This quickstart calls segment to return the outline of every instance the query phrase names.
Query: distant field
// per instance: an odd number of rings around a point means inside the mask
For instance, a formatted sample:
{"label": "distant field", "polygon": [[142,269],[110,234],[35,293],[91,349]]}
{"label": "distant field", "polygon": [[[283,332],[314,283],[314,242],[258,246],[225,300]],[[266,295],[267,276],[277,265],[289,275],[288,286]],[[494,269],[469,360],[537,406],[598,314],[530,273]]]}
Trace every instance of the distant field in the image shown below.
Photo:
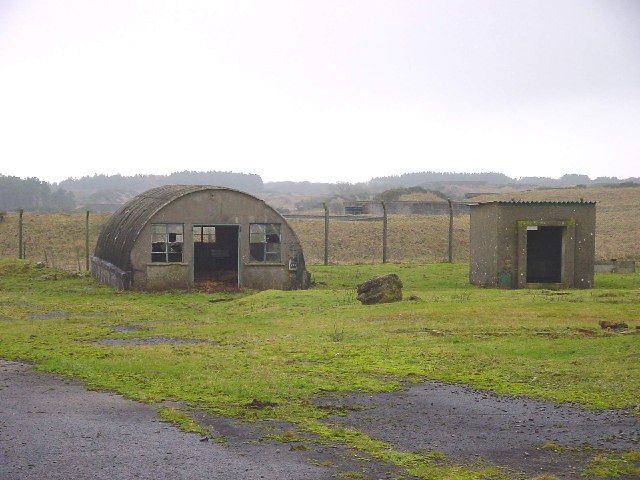
{"label": "distant field", "polygon": [[[640,259],[640,187],[600,188],[583,188],[540,190],[476,197],[473,201],[506,200],[597,201],[596,259]],[[24,236],[27,258],[38,261],[46,259],[50,265],[70,269],[84,268],[84,228],[85,214],[48,214],[24,213]],[[432,263],[447,261],[448,216],[390,215],[388,221],[388,261],[394,263]],[[332,220],[330,224],[329,261],[333,264],[378,263],[382,261],[382,221],[362,222]],[[324,259],[324,221],[320,219],[295,219],[290,221],[302,243],[308,264],[322,264]],[[18,257],[17,214],[9,214],[0,225],[0,258]],[[469,257],[469,216],[463,215],[454,217],[454,262],[467,262]],[[109,215],[92,213],[90,217],[90,243],[92,252],[101,227]]]}
{"label": "distant field", "polygon": [[[25,212],[23,218],[23,242],[25,246],[26,258],[37,261],[47,260],[48,265],[68,269],[84,269],[85,263],[85,213],[63,214],[34,213]],[[9,214],[0,225],[0,258],[18,258],[18,214]],[[90,252],[92,253],[101,228],[110,215],[106,214],[92,214],[90,216]]]}

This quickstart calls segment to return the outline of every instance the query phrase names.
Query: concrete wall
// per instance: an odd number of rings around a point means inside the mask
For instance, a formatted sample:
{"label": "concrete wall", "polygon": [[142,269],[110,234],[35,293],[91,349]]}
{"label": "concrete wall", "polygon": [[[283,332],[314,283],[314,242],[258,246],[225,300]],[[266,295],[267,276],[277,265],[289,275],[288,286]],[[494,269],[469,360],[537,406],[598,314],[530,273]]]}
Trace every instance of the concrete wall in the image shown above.
{"label": "concrete wall", "polygon": [[[231,190],[207,190],[188,194],[167,205],[155,214],[143,228],[131,253],[132,275],[132,284],[134,289],[147,290],[183,289],[193,286],[193,225],[239,225],[239,286],[254,289],[294,289],[308,287],[308,278],[297,271],[288,269],[290,260],[297,260],[297,268],[306,273],[302,250],[296,235],[284,218],[261,200],[244,193]],[[184,241],[183,262],[166,264],[151,262],[151,225],[155,223],[176,223],[184,225]],[[277,223],[281,225],[281,261],[276,263],[252,262],[249,252],[249,227],[250,223]]]}
{"label": "concrete wall", "polygon": [[[148,263],[146,266],[146,275],[144,278],[144,290],[160,290],[183,289],[187,289],[192,286],[191,277],[191,266],[187,263]],[[137,283],[133,286],[138,290],[142,285]],[[140,281],[142,277],[137,277],[136,282]]]}
{"label": "concrete wall", "polygon": [[130,275],[112,264],[92,255],[90,260],[91,260],[90,268],[92,276],[102,283],[110,286],[118,290],[126,290],[130,288]]}
{"label": "concrete wall", "polygon": [[487,286],[499,286],[515,288],[533,286],[541,284],[526,284],[526,226],[555,226],[563,228],[563,277],[562,286],[569,288],[589,288],[593,286],[595,246],[595,204],[573,202],[561,203],[543,202],[537,203],[495,202],[471,206],[471,268],[470,277],[471,283]]}
{"label": "concrete wall", "polygon": [[483,286],[495,286],[498,280],[497,263],[498,254],[497,233],[497,210],[496,205],[486,205],[485,208],[477,209],[474,205],[471,210],[470,223],[470,283]]}

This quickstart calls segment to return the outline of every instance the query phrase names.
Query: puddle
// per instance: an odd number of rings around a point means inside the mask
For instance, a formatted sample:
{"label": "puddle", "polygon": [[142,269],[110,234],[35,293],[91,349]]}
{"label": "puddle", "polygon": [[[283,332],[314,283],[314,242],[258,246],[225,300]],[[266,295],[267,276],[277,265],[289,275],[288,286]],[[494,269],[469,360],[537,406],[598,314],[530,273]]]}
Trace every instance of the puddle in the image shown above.
{"label": "puddle", "polygon": [[133,326],[112,326],[111,329],[116,332],[123,333],[136,332],[140,332],[141,330],[140,328]]}

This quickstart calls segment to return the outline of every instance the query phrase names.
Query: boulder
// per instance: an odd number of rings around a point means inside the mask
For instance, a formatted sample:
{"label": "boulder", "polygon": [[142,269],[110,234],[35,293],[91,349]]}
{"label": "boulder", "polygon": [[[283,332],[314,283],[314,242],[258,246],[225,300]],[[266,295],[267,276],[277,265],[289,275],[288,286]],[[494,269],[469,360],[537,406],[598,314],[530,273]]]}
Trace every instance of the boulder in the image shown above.
{"label": "boulder", "polygon": [[600,319],[599,324],[601,328],[606,330],[621,331],[628,330],[628,324],[627,324],[623,322],[615,322],[609,321],[601,320]]}
{"label": "boulder", "polygon": [[397,274],[392,273],[379,277],[370,280],[361,284],[357,285],[357,299],[364,304],[371,304],[395,302],[402,300],[402,282]]}

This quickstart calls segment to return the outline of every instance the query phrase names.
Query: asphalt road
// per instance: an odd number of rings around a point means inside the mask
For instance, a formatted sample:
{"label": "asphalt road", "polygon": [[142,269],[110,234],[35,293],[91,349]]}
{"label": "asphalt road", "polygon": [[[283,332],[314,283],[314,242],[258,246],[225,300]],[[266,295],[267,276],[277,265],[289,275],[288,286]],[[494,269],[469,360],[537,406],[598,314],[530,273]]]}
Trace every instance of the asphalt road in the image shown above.
{"label": "asphalt road", "polygon": [[[270,439],[269,434],[281,434],[295,427],[281,422],[246,423],[201,412],[194,412],[197,422],[228,440],[223,444],[203,440],[202,436],[181,432],[176,426],[159,421],[155,407],[128,400],[114,393],[89,391],[79,382],[35,371],[29,365],[0,360],[0,480],[45,479],[228,479],[329,480],[337,477],[371,479],[394,478],[401,471],[339,445],[328,445],[311,437],[299,443],[283,443]],[[462,386],[426,382],[409,386],[406,390],[375,395],[357,394],[328,394],[317,399],[318,407],[350,412],[345,416],[331,416],[327,421],[353,427],[404,451],[443,451],[451,461],[462,464],[488,461],[532,476],[550,473],[561,479],[579,479],[588,461],[599,453],[637,449],[640,441],[640,416],[614,411],[591,411],[568,405],[557,405],[520,397],[503,397]],[[541,448],[546,444],[557,445],[561,450]]]}
{"label": "asphalt road", "polygon": [[[361,394],[331,395],[320,401],[326,405],[357,406],[348,416],[335,416],[331,421],[344,424],[366,433],[371,437],[391,443],[397,450],[441,451],[458,463],[473,463],[481,459],[530,475],[552,474],[561,479],[583,479],[582,474],[587,463],[599,453],[633,450],[640,448],[640,416],[620,411],[595,411],[564,404],[559,405],[523,397],[506,397],[460,385],[449,385],[437,382],[425,382],[412,385],[407,390],[373,395]],[[547,448],[551,445],[559,448]]]}
{"label": "asphalt road", "polygon": [[160,421],[153,407],[132,401],[112,393],[88,391],[81,384],[52,375],[36,372],[28,365],[0,360],[0,480],[45,479],[154,479],[249,479],[331,479],[336,470],[308,462],[308,452],[293,452],[281,444],[260,442],[258,447],[250,442],[232,446],[202,440],[201,436],[182,432],[174,426]]}

